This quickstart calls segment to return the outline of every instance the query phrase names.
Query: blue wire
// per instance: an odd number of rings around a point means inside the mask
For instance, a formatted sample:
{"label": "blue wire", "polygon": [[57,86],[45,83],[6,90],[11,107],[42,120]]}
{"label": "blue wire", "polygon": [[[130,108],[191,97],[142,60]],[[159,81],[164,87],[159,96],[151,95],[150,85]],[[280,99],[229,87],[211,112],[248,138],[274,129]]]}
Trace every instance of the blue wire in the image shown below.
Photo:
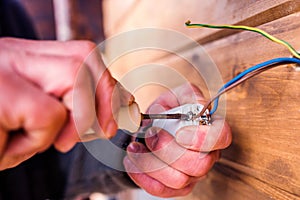
{"label": "blue wire", "polygon": [[[270,65],[281,63],[296,63],[300,64],[300,59],[294,58],[282,57],[284,58],[277,58],[270,60],[264,62],[256,65],[247,69],[229,81],[225,84],[219,89],[218,93],[222,91],[249,73],[263,67]],[[214,104],[213,108],[210,112],[210,115],[214,114],[218,108],[219,98],[218,96],[214,101],[213,104]]]}

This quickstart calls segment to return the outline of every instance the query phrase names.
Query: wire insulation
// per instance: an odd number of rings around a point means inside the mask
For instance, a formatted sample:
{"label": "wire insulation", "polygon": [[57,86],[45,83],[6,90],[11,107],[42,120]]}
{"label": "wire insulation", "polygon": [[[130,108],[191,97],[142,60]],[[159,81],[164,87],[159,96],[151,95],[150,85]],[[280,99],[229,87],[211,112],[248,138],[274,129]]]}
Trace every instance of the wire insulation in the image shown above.
{"label": "wire insulation", "polygon": [[216,95],[204,106],[202,110],[199,114],[199,116],[203,115],[203,114],[208,107],[213,103],[213,107],[211,111],[210,110],[210,115],[214,114],[216,111],[218,107],[219,99],[220,96],[231,89],[242,83],[250,78],[255,76],[261,73],[262,72],[272,68],[279,65],[290,63],[296,63],[300,65],[300,59],[294,58],[282,57],[284,58],[277,58],[263,62],[247,69],[239,74],[235,77],[226,83],[221,87]]}
{"label": "wire insulation", "polygon": [[204,24],[193,24],[189,21],[188,20],[185,24],[187,27],[192,28],[199,28],[204,27],[208,28],[221,29],[233,29],[250,31],[258,33],[262,35],[272,41],[276,43],[280,44],[284,46],[290,51],[293,56],[299,59],[300,59],[300,53],[295,50],[292,46],[292,45],[285,41],[281,39],[279,39],[260,29],[252,27],[240,25],[225,25],[227,24],[222,25]]}

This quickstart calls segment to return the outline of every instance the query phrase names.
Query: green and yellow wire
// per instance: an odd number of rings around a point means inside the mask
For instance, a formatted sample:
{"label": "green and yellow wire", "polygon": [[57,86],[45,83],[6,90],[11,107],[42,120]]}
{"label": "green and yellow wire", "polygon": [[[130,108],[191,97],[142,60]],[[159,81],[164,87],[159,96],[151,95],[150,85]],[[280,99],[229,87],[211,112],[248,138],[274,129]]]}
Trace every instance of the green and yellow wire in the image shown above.
{"label": "green and yellow wire", "polygon": [[280,44],[284,46],[290,51],[293,56],[299,59],[300,59],[300,53],[299,53],[287,42],[283,40],[279,39],[260,29],[252,27],[239,25],[221,25],[203,24],[193,24],[189,21],[188,20],[185,24],[187,27],[192,28],[200,28],[202,27],[220,29],[230,29],[245,30],[255,32],[260,34],[272,41],[276,43]]}

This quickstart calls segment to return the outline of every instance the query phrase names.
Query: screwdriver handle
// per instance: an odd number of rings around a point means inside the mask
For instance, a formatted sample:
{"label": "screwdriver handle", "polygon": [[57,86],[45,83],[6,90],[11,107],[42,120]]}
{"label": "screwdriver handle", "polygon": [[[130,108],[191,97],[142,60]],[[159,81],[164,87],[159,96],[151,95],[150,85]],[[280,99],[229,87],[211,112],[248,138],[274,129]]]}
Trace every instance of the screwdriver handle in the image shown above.
{"label": "screwdriver handle", "polygon": [[139,128],[141,123],[142,117],[138,104],[134,102],[134,103],[128,106],[121,107],[118,114],[118,118],[117,122],[118,126],[119,129],[123,129],[127,130],[131,132],[136,132]]}

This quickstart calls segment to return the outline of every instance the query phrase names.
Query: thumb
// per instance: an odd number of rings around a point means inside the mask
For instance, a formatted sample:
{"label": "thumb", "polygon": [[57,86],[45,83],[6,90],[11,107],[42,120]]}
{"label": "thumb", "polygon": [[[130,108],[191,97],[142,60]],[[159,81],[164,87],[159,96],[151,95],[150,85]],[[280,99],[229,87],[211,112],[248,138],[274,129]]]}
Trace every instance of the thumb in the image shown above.
{"label": "thumb", "polygon": [[133,95],[128,91],[119,83],[117,84],[119,93],[120,94],[121,106],[127,106],[132,105],[135,101],[135,99]]}
{"label": "thumb", "polygon": [[102,75],[98,83],[96,91],[96,96],[97,114],[98,120],[100,127],[106,136],[106,137],[110,137],[114,136],[118,127],[117,120],[119,111],[122,106],[128,106],[134,103],[134,99],[133,95],[129,92],[118,82],[113,78],[108,70],[105,70]]}

